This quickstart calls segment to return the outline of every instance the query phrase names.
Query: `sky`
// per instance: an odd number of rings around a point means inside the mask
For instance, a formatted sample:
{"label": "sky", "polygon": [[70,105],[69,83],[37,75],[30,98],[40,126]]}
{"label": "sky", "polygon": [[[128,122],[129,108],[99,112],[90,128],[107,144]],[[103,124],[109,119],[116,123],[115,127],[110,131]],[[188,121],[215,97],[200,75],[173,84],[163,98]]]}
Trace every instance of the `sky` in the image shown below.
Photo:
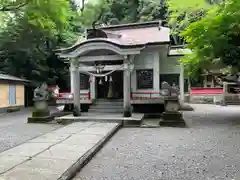
{"label": "sky", "polygon": [[[77,4],[78,5],[81,7],[82,5],[82,0],[75,0],[75,1]],[[88,1],[88,0],[84,0],[86,4]]]}

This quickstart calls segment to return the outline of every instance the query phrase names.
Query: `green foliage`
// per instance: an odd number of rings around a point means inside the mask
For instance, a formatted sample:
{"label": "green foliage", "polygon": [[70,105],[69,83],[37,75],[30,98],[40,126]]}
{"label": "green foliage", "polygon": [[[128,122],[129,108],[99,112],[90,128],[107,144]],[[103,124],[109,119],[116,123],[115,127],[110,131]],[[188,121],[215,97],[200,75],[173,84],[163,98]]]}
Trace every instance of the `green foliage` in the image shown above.
{"label": "green foliage", "polygon": [[117,24],[132,23],[141,21],[162,20],[166,20],[168,13],[168,9],[167,5],[164,0],[163,3],[160,3],[160,0],[151,0],[153,1],[145,0],[117,0],[119,1],[113,0],[99,0],[98,3],[90,3],[86,4],[84,10],[79,18],[81,23],[86,27],[91,27],[93,22],[99,25],[112,25]]}
{"label": "green foliage", "polygon": [[19,77],[23,77],[32,80],[34,86],[42,82],[46,82],[51,84],[59,81],[61,77],[66,77],[67,71],[63,62],[55,57],[53,50],[60,46],[67,46],[76,41],[77,35],[74,31],[75,25],[74,20],[76,17],[77,12],[71,10],[69,1],[65,0],[50,0],[46,1],[38,0],[29,0],[25,5],[20,8],[16,8],[18,4],[12,5],[5,3],[3,7],[10,8],[11,6],[11,10],[1,12],[4,18],[4,25],[1,30],[0,35],[1,40],[0,45],[1,54],[0,59],[0,70]]}
{"label": "green foliage", "polygon": [[240,19],[240,14],[239,10],[240,6],[240,1],[236,0],[229,0],[213,9],[208,11],[206,16],[200,20],[191,24],[182,34],[188,43],[188,47],[193,50],[193,54],[185,57],[182,61],[190,72],[194,72],[196,68],[193,70],[192,66],[203,68],[208,68],[210,64],[224,64],[225,67],[228,66],[232,67],[234,72],[238,72],[240,68],[240,63],[239,59],[240,55]]}
{"label": "green foliage", "polygon": [[161,20],[167,20],[168,16],[168,6],[165,0],[163,0],[162,3],[158,1],[141,1],[139,8],[139,14],[138,16],[139,20],[144,22],[144,21]]}
{"label": "green foliage", "polygon": [[192,23],[198,21],[203,17],[205,16],[206,12],[210,9],[215,8],[216,4],[220,3],[220,0],[194,0],[196,1],[190,0],[185,0],[181,1],[177,0],[168,0],[168,6],[170,11],[169,22],[169,23],[171,27],[171,32],[175,42],[175,44],[180,45],[184,44],[184,40],[180,37],[180,33],[184,31],[186,27],[187,27]]}
{"label": "green foliage", "polygon": [[[1,0],[0,2],[1,6],[0,8],[0,12],[4,13],[8,13],[10,17],[15,18],[15,17],[20,15],[26,17],[28,21],[28,23],[35,27],[40,28],[46,31],[51,31],[51,33],[55,34],[57,33],[59,29],[61,29],[65,28],[68,24],[68,20],[71,15],[70,10],[70,5],[68,0],[20,0],[16,1],[8,0]],[[56,7],[58,8],[53,8]]]}
{"label": "green foliage", "polygon": [[58,84],[61,89],[66,89],[69,85],[69,78],[68,67],[59,59],[54,54],[54,50],[60,47],[72,46],[79,37],[83,37],[85,28],[89,28],[95,25],[105,25],[143,21],[166,19],[168,11],[165,1],[153,0],[93,0],[86,4],[82,12],[72,0],[18,0],[14,1],[10,0],[0,0],[0,52],[0,70],[10,74],[32,80],[33,85],[38,85],[39,83],[46,82],[49,84]]}

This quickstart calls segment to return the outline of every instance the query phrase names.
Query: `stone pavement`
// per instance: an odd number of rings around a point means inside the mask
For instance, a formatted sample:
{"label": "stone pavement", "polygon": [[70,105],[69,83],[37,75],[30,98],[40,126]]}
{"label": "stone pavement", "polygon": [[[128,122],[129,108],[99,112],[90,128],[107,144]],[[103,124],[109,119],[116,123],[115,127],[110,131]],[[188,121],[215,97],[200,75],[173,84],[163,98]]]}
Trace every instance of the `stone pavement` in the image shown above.
{"label": "stone pavement", "polygon": [[119,123],[114,123],[82,122],[77,122],[38,137],[4,152],[0,153],[0,180],[50,180],[65,179],[73,174],[75,168],[81,165],[87,158],[92,153],[103,143],[105,139],[115,132],[120,125]]}
{"label": "stone pavement", "polygon": [[[27,123],[27,119],[31,114],[31,108],[25,108],[18,112],[0,114],[0,152],[4,151],[10,148],[12,148],[29,140],[36,137],[52,131],[57,129],[58,128],[62,127],[62,125],[56,124],[31,124]],[[51,107],[50,108],[51,112],[55,112],[57,108]]]}
{"label": "stone pavement", "polygon": [[72,114],[64,116],[54,118],[58,121],[65,120],[71,120],[80,121],[82,120],[87,121],[85,120],[97,121],[101,120],[106,121],[121,121],[125,120],[130,121],[141,121],[143,119],[144,115],[143,113],[133,113],[131,117],[123,117],[122,113],[82,113],[82,115],[77,117],[74,117]]}
{"label": "stone pavement", "polygon": [[123,128],[117,132],[114,136],[78,174],[73,180],[240,180],[240,106],[229,106],[225,107],[213,105],[193,105],[195,111],[189,112],[184,112],[184,116],[190,128],[172,128],[168,127],[152,128]]}

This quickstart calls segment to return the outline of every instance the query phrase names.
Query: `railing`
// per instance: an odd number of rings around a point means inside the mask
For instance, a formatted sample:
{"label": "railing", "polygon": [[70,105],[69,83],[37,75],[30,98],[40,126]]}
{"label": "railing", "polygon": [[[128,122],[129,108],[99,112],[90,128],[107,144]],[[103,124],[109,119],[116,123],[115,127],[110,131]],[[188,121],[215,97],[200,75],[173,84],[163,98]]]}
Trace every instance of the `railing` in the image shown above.
{"label": "railing", "polygon": [[224,92],[223,88],[211,88],[205,87],[207,88],[199,87],[192,87],[194,88],[190,88],[190,94],[189,101],[192,103],[204,103],[211,104],[222,103],[223,101],[223,96]]}
{"label": "railing", "polygon": [[190,91],[190,95],[210,95],[223,94],[224,92],[223,88],[191,88]]}
{"label": "railing", "polygon": [[[57,99],[69,99],[67,100],[72,99],[73,99],[73,93],[69,92],[62,92],[58,94]],[[80,99],[86,99],[90,100],[91,99],[91,95],[90,91],[82,93],[80,91]]]}
{"label": "railing", "polygon": [[131,100],[141,99],[139,100],[148,99],[161,99],[163,96],[162,92],[131,92],[130,99],[131,97]]}

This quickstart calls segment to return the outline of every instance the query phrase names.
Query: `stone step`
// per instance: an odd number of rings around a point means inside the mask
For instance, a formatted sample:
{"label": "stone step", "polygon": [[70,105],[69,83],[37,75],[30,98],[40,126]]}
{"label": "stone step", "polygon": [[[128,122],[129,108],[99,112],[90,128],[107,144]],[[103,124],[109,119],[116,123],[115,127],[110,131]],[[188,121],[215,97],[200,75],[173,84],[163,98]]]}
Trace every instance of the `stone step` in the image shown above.
{"label": "stone step", "polygon": [[97,99],[98,102],[123,102],[123,99]]}
{"label": "stone step", "polygon": [[96,100],[97,105],[98,103],[101,104],[111,104],[111,103],[115,104],[119,103],[123,103],[123,100],[122,99],[118,100],[105,100],[107,99],[99,100],[100,99]]}
{"label": "stone step", "polygon": [[91,108],[96,109],[123,109],[123,105],[92,105]]}
{"label": "stone step", "polygon": [[143,119],[141,125],[142,128],[156,128],[161,126],[159,124],[161,119],[159,118],[154,118],[150,119]]}
{"label": "stone step", "polygon": [[123,106],[123,102],[96,102],[95,105],[103,105],[116,106]]}
{"label": "stone step", "polygon": [[113,112],[88,112],[89,115],[94,114],[94,115],[98,115],[99,117],[103,115],[113,115],[111,116],[118,114],[124,114],[121,112],[117,112],[119,113]]}
{"label": "stone step", "polygon": [[123,109],[95,109],[91,108],[87,111],[90,113],[123,113]]}

